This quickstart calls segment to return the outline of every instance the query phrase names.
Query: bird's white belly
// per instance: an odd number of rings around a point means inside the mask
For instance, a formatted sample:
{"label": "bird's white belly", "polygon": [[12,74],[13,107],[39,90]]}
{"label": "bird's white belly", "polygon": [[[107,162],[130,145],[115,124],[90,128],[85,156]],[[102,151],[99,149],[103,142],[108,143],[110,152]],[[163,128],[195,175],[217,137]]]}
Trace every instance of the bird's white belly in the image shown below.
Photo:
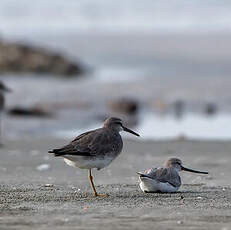
{"label": "bird's white belly", "polygon": [[163,183],[150,178],[144,177],[142,178],[140,178],[140,183],[139,185],[142,191],[145,192],[159,192],[157,191],[163,192],[167,192],[171,193],[172,192],[176,192],[179,188],[180,187],[175,187],[170,184],[167,182]]}
{"label": "bird's white belly", "polygon": [[69,166],[76,167],[84,169],[90,169],[95,168],[100,169],[105,167],[111,163],[114,158],[109,157],[99,158],[87,158],[83,156],[65,156],[64,159],[65,163],[69,165]]}

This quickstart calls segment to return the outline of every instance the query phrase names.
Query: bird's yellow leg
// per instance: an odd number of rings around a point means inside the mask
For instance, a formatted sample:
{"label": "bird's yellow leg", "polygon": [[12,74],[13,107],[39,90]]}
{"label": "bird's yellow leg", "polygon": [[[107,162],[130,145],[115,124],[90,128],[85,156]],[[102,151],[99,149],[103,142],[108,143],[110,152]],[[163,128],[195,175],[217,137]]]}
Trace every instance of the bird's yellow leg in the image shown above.
{"label": "bird's yellow leg", "polygon": [[90,168],[88,172],[88,176],[93,192],[95,197],[100,196],[109,196],[106,194],[98,194],[96,190],[93,182],[93,178],[91,173],[91,169]]}

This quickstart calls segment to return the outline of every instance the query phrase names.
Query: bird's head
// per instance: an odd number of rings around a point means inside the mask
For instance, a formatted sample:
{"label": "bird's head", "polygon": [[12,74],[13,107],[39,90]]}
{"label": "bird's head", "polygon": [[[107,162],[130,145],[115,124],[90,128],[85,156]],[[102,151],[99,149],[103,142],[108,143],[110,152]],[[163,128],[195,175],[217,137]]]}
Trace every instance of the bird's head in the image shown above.
{"label": "bird's head", "polygon": [[120,118],[110,117],[111,118],[107,118],[104,122],[104,127],[107,128],[111,128],[117,130],[118,132],[123,131],[125,131],[137,136],[141,136],[140,135],[124,126],[122,120]]}
{"label": "bird's head", "polygon": [[171,168],[170,167],[177,169],[175,170],[180,171],[181,171],[181,170],[190,172],[204,174],[208,174],[208,172],[203,171],[199,171],[187,168],[183,166],[182,165],[182,161],[180,159],[176,158],[172,158],[168,159],[165,163],[165,167]]}

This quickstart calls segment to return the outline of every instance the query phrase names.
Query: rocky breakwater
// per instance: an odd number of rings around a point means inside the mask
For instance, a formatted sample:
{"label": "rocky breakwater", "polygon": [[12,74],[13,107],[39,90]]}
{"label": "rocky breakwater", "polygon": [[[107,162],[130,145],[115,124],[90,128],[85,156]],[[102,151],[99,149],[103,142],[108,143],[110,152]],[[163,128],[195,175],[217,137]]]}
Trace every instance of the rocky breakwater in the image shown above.
{"label": "rocky breakwater", "polygon": [[44,74],[48,74],[64,76],[74,76],[82,74],[84,72],[84,68],[79,64],[71,61],[61,55],[54,52],[49,51],[45,49],[22,44],[13,43],[9,43],[0,41],[0,74],[7,73],[29,73]]}

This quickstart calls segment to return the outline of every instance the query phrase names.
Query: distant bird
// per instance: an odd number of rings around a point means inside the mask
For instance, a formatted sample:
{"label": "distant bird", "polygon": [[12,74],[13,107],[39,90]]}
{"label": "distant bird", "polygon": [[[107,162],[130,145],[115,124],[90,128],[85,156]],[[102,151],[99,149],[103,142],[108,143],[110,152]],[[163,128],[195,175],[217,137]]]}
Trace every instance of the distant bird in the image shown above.
{"label": "distant bird", "polygon": [[166,161],[166,162],[164,166],[165,167],[153,168],[147,170],[143,173],[138,172],[139,176],[140,183],[139,184],[140,187],[143,192],[175,192],[180,188],[181,184],[181,179],[179,175],[179,171],[183,170],[195,173],[208,174],[208,172],[199,171],[186,168],[182,166],[182,161],[179,159],[175,158],[171,158]]}
{"label": "distant bird", "polygon": [[[3,123],[2,122],[1,120],[3,119],[1,117],[4,110],[5,104],[5,99],[4,94],[7,92],[11,92],[11,90],[6,86],[5,85],[1,80],[0,83],[0,123]],[[2,145],[2,127],[1,127],[0,128],[0,145]],[[1,124],[0,124],[0,126],[1,126],[3,125]]]}
{"label": "distant bird", "polygon": [[122,119],[112,117],[105,120],[102,128],[101,128],[84,133],[78,136],[71,142],[67,145],[61,148],[49,151],[49,153],[54,153],[54,156],[58,157],[59,156],[63,157],[65,162],[69,165],[83,169],[88,169],[89,173],[88,177],[94,194],[94,196],[101,196],[106,194],[99,194],[97,193],[93,182],[93,178],[91,173],[91,169],[95,168],[99,170],[105,167],[111,163],[121,152],[123,147],[123,142],[119,132],[124,131],[131,133],[137,136],[140,136],[133,131],[123,126]]}

